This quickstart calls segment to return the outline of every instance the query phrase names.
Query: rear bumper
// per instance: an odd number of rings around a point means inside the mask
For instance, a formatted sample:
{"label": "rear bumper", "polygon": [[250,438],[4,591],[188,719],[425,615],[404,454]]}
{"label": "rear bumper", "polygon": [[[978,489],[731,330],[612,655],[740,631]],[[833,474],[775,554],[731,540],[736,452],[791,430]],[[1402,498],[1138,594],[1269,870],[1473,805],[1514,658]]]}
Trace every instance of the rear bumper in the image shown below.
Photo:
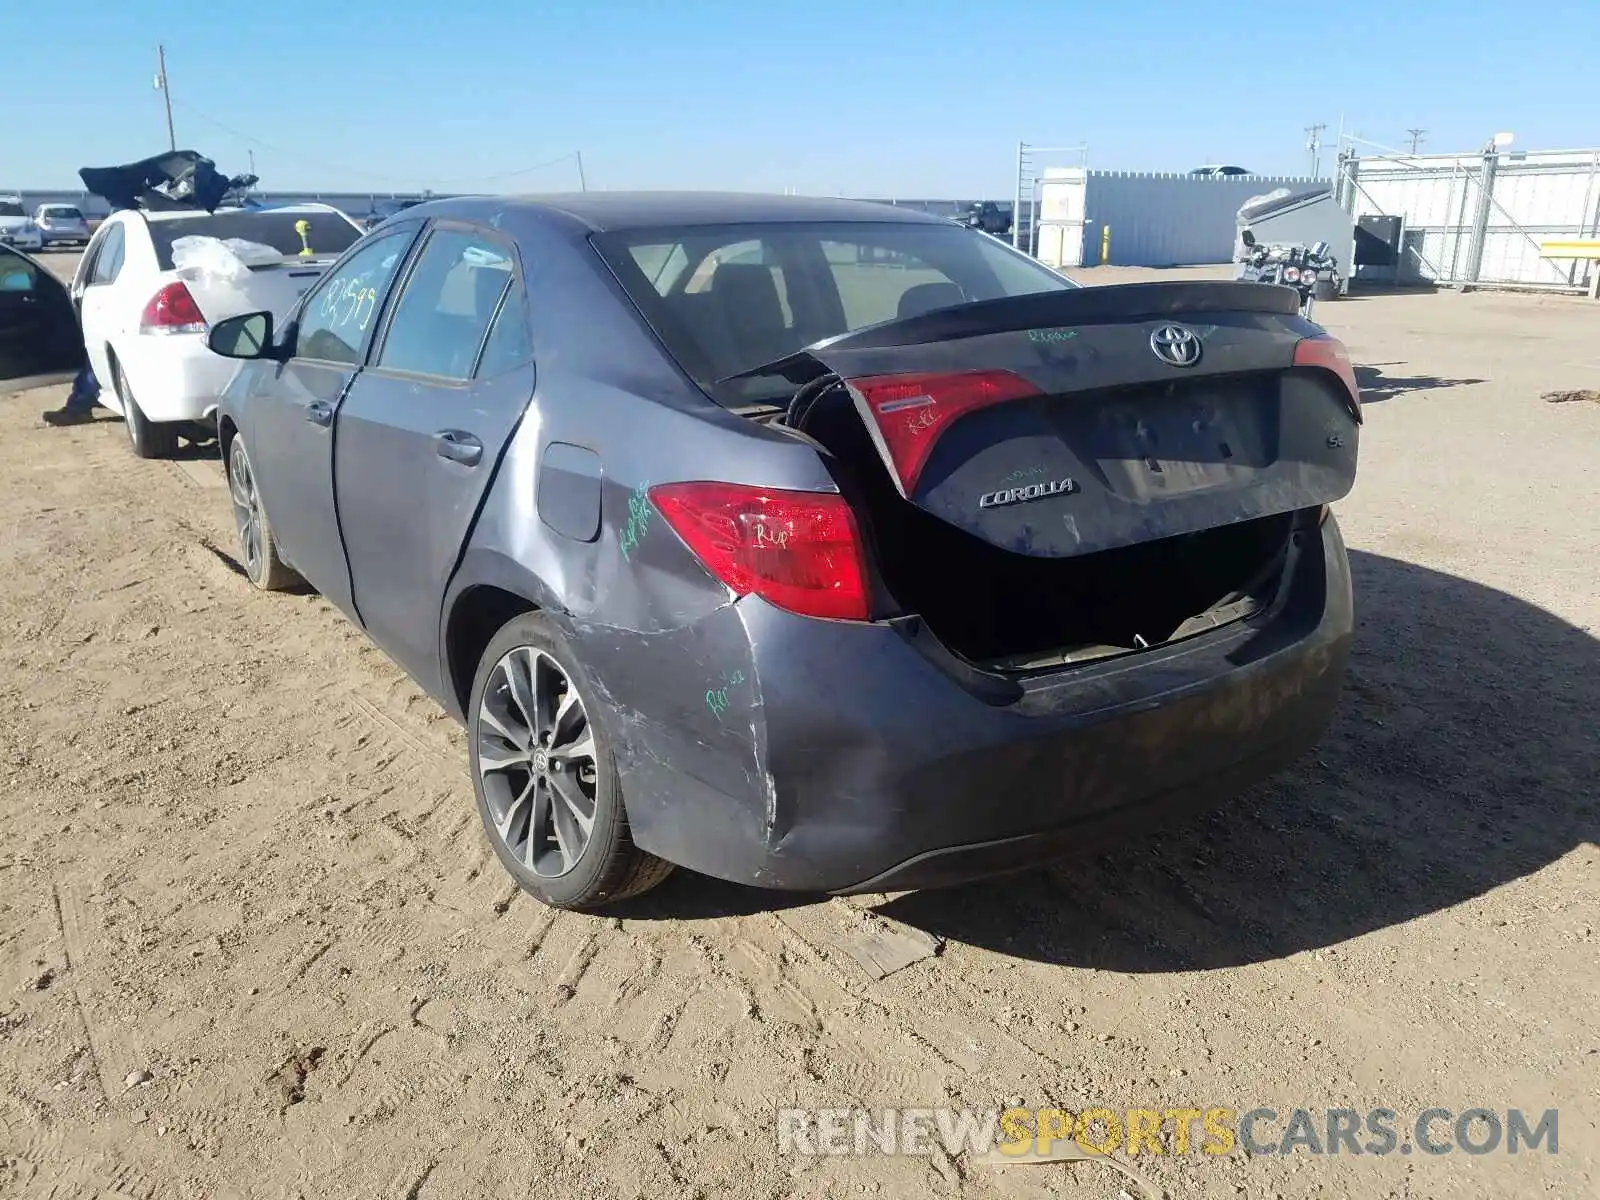
{"label": "rear bumper", "polygon": [[[1221,803],[1284,767],[1317,742],[1331,717],[1342,682],[1353,625],[1349,567],[1337,526],[1331,518],[1320,530],[1307,530],[1288,601],[1269,623],[1231,625],[1162,650],[1062,672],[1035,682],[1013,698],[980,697],[958,683],[911,639],[890,628],[806,620],[748,600],[737,605],[749,639],[751,680],[760,691],[751,708],[724,710],[719,731],[692,738],[694,748],[646,744],[638,717],[624,724],[624,787],[636,838],[645,848],[700,872],[768,888],[848,893],[946,885],[1038,865],[1122,835],[1154,829],[1162,814],[1200,810]],[[738,744],[749,757],[719,763]],[[641,795],[631,765],[651,783]]]}
{"label": "rear bumper", "polygon": [[125,375],[147,420],[158,423],[203,420],[208,410],[213,410],[240,364],[212,353],[206,348],[204,334],[134,335],[117,347]]}

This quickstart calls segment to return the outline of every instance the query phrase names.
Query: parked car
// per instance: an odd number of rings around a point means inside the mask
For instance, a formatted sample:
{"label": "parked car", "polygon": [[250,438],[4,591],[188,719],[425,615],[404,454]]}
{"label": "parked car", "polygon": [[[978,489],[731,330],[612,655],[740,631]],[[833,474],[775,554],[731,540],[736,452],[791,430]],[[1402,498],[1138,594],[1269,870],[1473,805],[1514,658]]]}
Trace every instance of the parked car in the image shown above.
{"label": "parked car", "polygon": [[[102,403],[123,416],[134,452],[143,457],[170,456],[184,433],[203,436],[205,420],[238,365],[207,350],[205,336],[213,321],[242,312],[268,310],[281,318],[342,252],[357,241],[362,231],[342,213],[322,204],[268,210],[126,209],[114,213],[101,224],[81,258],[72,286],[89,361],[102,387]],[[238,279],[178,270],[174,244],[186,237],[241,240],[278,251],[282,259],[241,270]]]}
{"label": "parked car", "polygon": [[64,244],[87,245],[91,235],[90,227],[82,212],[74,206],[61,204],[43,204],[37,209],[34,220],[41,233],[43,243],[46,247]]}
{"label": "parked car", "polygon": [[20,196],[0,196],[0,246],[11,246],[25,250],[38,251],[44,248],[44,238],[38,226],[25,210]]}
{"label": "parked car", "polygon": [[1193,176],[1228,177],[1248,176],[1252,173],[1248,169],[1235,165],[1205,165],[1191,170],[1189,174]]}
{"label": "parked car", "polygon": [[370,230],[389,219],[425,202],[418,199],[383,199],[375,202],[367,215],[362,221],[364,228]]}
{"label": "parked car", "polygon": [[1010,233],[1012,225],[1012,214],[992,200],[972,203],[955,218],[960,224],[998,236]]}
{"label": "parked car", "polygon": [[70,381],[84,363],[84,351],[75,313],[66,286],[39,261],[13,247],[0,244],[0,392],[43,386]]}
{"label": "parked car", "polygon": [[1318,740],[1339,692],[1353,623],[1349,563],[1329,505],[1352,487],[1361,414],[1352,367],[1340,343],[1297,315],[1291,290],[1212,280],[1082,288],[997,241],[942,219],[871,203],[789,197],[592,193],[550,200],[453,199],[414,208],[364,237],[281,321],[264,311],[218,322],[209,345],[245,362],[220,402],[218,427],[244,571],[268,591],[309,580],[467,727],[471,777],[487,838],[510,876],[546,904],[586,909],[647,890],[675,865],[761,887],[847,893],[947,884],[1048,861],[1125,828],[1151,828],[1158,810],[1213,805],[1278,770]]}

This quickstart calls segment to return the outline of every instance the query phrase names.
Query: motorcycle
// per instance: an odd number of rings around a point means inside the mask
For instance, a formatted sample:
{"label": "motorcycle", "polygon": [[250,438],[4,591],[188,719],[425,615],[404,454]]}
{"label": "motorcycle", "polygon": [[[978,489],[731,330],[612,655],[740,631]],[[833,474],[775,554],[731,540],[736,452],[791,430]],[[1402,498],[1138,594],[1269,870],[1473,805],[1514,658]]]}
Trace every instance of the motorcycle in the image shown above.
{"label": "motorcycle", "polygon": [[1294,287],[1300,297],[1300,314],[1310,320],[1316,299],[1331,299],[1339,296],[1342,285],[1336,258],[1324,240],[1307,247],[1296,245],[1261,245],[1247,228],[1240,234],[1245,250],[1237,279]]}

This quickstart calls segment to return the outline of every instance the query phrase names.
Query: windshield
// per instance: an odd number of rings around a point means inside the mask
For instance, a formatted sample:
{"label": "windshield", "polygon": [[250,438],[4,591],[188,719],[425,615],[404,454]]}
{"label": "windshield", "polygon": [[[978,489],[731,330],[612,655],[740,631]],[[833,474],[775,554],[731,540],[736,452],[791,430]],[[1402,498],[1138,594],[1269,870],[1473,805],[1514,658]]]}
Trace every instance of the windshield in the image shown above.
{"label": "windshield", "polygon": [[82,214],[78,209],[68,206],[49,205],[43,207],[41,215],[45,218],[67,220],[83,220]]}
{"label": "windshield", "polygon": [[0,201],[0,218],[13,217],[23,217],[27,214],[19,203],[8,201]]}
{"label": "windshield", "polygon": [[[180,237],[200,236],[224,239],[237,238],[269,246],[288,257],[298,256],[308,246],[314,257],[325,259],[336,257],[360,238],[363,232],[342,216],[329,212],[220,210],[210,215],[151,221],[149,225],[161,270],[173,270],[172,243]],[[307,223],[304,239],[295,225],[302,221]]]}
{"label": "windshield", "polygon": [[833,336],[963,303],[1073,288],[1071,281],[988,236],[953,224],[869,222],[863,223],[771,224],[636,230],[595,235],[594,243],[673,357],[698,384],[725,405],[775,400],[793,390],[783,379],[769,376],[735,381],[729,377]]}

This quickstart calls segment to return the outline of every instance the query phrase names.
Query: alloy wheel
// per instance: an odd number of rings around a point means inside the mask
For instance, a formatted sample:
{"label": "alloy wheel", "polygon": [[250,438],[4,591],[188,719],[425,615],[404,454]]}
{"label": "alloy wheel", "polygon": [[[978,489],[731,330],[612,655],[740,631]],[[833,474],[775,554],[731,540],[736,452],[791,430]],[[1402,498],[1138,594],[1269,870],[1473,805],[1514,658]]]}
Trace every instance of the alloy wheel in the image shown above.
{"label": "alloy wheel", "polygon": [[259,577],[263,550],[260,499],[242,440],[236,438],[230,451],[228,473],[228,481],[240,546],[248,573],[253,580]]}
{"label": "alloy wheel", "polygon": [[589,843],[596,815],[598,766],[593,730],[583,702],[566,671],[548,652],[524,645],[510,650],[493,666],[479,706],[476,739],[476,766],[495,833],[511,856],[541,877],[554,878],[572,871]]}

